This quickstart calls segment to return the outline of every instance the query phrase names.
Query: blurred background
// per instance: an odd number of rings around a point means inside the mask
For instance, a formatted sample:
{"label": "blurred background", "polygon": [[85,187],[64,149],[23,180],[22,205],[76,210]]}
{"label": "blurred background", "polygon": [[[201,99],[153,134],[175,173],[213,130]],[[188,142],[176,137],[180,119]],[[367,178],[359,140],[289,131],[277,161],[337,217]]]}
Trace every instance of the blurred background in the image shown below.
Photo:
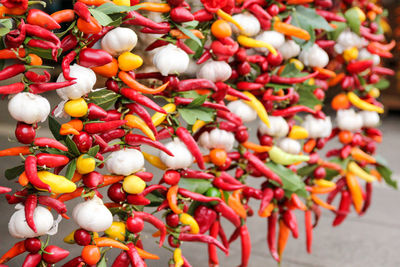
{"label": "blurred background", "polygon": [[[400,196],[399,192],[383,184],[376,183],[374,189],[372,205],[366,215],[360,217],[352,213],[343,224],[336,228],[331,226],[334,217],[333,213],[324,210],[318,226],[314,231],[313,251],[312,255],[306,254],[304,232],[303,215],[298,213],[300,236],[298,240],[290,239],[284,254],[281,266],[352,266],[400,266],[400,258],[397,250],[400,246]],[[394,180],[400,180],[400,67],[399,63],[400,39],[400,0],[385,0],[383,6],[389,10],[389,22],[392,27],[392,38],[396,39],[399,43],[394,52],[395,58],[386,61],[385,65],[396,70],[396,76],[388,78],[390,82],[390,86],[382,92],[381,99],[386,107],[386,112],[382,117],[383,142],[378,145],[378,154],[382,155],[388,162],[393,171]],[[269,253],[266,241],[266,234],[267,228],[265,219],[254,216],[248,222],[253,247],[250,266],[276,266]],[[14,130],[16,123],[9,115],[7,109],[7,99],[2,99],[0,104],[0,149],[15,146]],[[0,197],[0,255],[4,254],[16,241],[9,234],[7,228],[8,221],[14,211],[6,201],[4,197]],[[171,255],[170,251],[158,247],[151,235],[154,231],[151,225],[146,225],[143,240],[145,249],[160,256],[161,260],[147,262],[148,266],[167,266],[167,260]],[[77,228],[74,222],[63,219],[59,226],[59,233],[49,239],[51,243],[72,251],[69,259],[79,254],[81,248],[75,245],[66,244],[61,240],[73,230]],[[205,245],[184,244],[183,252],[194,267],[208,267],[207,249]],[[240,261],[240,241],[236,241],[232,246],[229,259],[220,253],[221,266],[237,266]],[[20,158],[5,158],[0,161],[0,175],[6,170],[21,163]],[[48,12],[70,7],[67,1],[55,1],[54,5],[49,7]],[[54,92],[44,95],[54,107],[60,100]],[[1,175],[0,185],[18,188],[14,181],[8,181]],[[38,131],[37,136],[51,136],[45,123]],[[11,261],[7,266],[21,266],[24,259],[24,255]],[[154,180],[158,181],[161,173],[147,164],[145,169],[155,174]],[[233,230],[229,223],[223,222],[229,236]],[[255,139],[256,122],[248,126],[253,130],[251,136]],[[324,150],[339,146],[334,140]],[[118,251],[114,250],[109,254],[111,259],[117,255]],[[73,201],[67,205],[71,209],[79,201]],[[256,179],[248,180],[256,186],[260,182]],[[258,203],[254,201],[250,203],[255,210]],[[104,84],[104,80],[98,80],[99,87]],[[106,198],[106,190],[101,191]],[[137,47],[135,53],[141,54]],[[59,69],[55,69],[53,73],[58,73]]]}

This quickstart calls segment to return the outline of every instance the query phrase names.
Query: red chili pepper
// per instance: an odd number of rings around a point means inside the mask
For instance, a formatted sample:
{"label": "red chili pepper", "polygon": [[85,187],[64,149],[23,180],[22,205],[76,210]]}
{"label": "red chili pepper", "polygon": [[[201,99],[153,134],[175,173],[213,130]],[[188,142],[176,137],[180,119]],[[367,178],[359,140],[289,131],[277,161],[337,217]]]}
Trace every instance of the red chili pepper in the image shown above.
{"label": "red chili pepper", "polygon": [[206,179],[213,179],[215,176],[213,174],[204,172],[203,171],[199,171],[190,169],[183,169],[180,171],[181,177],[186,178]]}
{"label": "red chili pepper", "polygon": [[272,257],[278,262],[280,262],[280,260],[276,245],[277,244],[276,239],[276,227],[278,220],[278,216],[277,212],[272,212],[272,214],[268,217],[268,221],[267,240],[268,246]]}
{"label": "red chili pepper", "polygon": [[227,121],[221,121],[219,124],[219,129],[224,130],[230,132],[236,132],[237,130],[237,125],[234,124],[234,123]]}
{"label": "red chili pepper", "polygon": [[47,50],[48,49],[52,50],[52,57],[54,61],[57,61],[57,56],[59,47],[53,43],[48,41],[36,39],[30,39],[28,43],[27,44],[28,46],[33,47],[45,49]]}
{"label": "red chili pepper", "polygon": [[294,238],[298,238],[298,229],[297,220],[295,215],[292,210],[287,209],[287,210],[283,212],[283,218],[284,222],[286,225],[291,231]]}
{"label": "red chili pepper", "polygon": [[30,195],[28,195],[26,199],[24,204],[25,218],[28,225],[36,234],[37,230],[34,220],[34,212],[36,208],[37,204],[37,196],[32,194]]}
{"label": "red chili pepper", "polygon": [[50,186],[46,184],[40,180],[37,174],[37,160],[35,156],[28,156],[25,160],[25,172],[28,179],[31,184],[40,189],[44,189],[49,191],[50,193],[51,189]]}
{"label": "red chili pepper", "polygon": [[369,28],[363,27],[365,26],[360,26],[360,32],[361,36],[367,39],[368,41],[372,41],[379,42],[383,41],[385,37],[384,36],[383,34],[372,34]]}
{"label": "red chili pepper", "polygon": [[157,23],[143,16],[137,12],[135,11],[130,11],[124,19],[124,20],[123,24],[134,25],[136,25],[150,28],[155,29],[164,29],[168,27],[168,28],[171,26],[166,26],[165,24]]}
{"label": "red chili pepper", "polygon": [[248,160],[251,165],[269,179],[276,182],[281,185],[282,185],[282,182],[279,176],[271,170],[265,165],[263,161],[261,161],[258,157],[247,151],[244,153],[244,157]]}
{"label": "red chili pepper", "polygon": [[272,16],[259,4],[255,3],[251,5],[246,8],[257,18],[260,23],[261,28],[264,30],[269,30],[271,26],[271,22]]}
{"label": "red chili pepper", "polygon": [[235,227],[239,227],[241,225],[241,221],[240,218],[232,208],[227,205],[223,200],[222,202],[220,202],[216,205],[214,206],[214,210],[221,214],[221,216],[225,218],[231,222]]}
{"label": "red chili pepper", "polygon": [[339,206],[339,210],[337,211],[336,216],[334,220],[332,225],[335,226],[337,226],[343,222],[350,210],[351,203],[352,203],[351,195],[347,190],[343,190],[341,196],[341,200]]}
{"label": "red chili pepper", "polygon": [[202,64],[208,60],[212,57],[212,54],[211,54],[209,49],[205,49],[205,51],[203,53],[196,62],[196,64]]}
{"label": "red chili pepper", "polygon": [[274,195],[274,191],[270,188],[264,188],[262,192],[262,198],[260,203],[259,214],[262,214],[267,207],[270,203]]}
{"label": "red chili pepper", "polygon": [[25,86],[24,83],[20,82],[19,82],[17,83],[16,83],[8,85],[0,86],[0,94],[15,94],[20,92],[24,90]]}
{"label": "red chili pepper", "polygon": [[76,83],[76,81],[66,81],[62,82],[47,83],[33,84],[29,85],[29,90],[31,93],[38,94],[46,92],[55,90],[69,86],[70,86]]}
{"label": "red chili pepper", "polygon": [[88,118],[91,120],[102,119],[106,117],[107,117],[108,114],[104,109],[97,105],[93,103],[89,103],[88,106]]}
{"label": "red chili pepper", "polygon": [[114,110],[108,110],[107,112],[107,116],[101,119],[103,121],[110,121],[119,120],[121,118],[122,114],[122,112],[121,114],[118,110],[112,109]]}
{"label": "red chili pepper", "polygon": [[217,90],[217,88],[215,84],[211,81],[207,79],[185,79],[187,80],[180,81],[178,85],[178,90],[179,92],[195,90],[200,89],[211,89],[215,91]]}
{"label": "red chili pepper", "polygon": [[141,218],[145,221],[151,224],[157,228],[160,232],[160,239],[159,246],[161,247],[163,244],[166,236],[166,232],[167,232],[165,224],[160,220],[154,216],[146,212],[140,212],[136,211],[135,213],[134,211],[134,216],[137,216]]}
{"label": "red chili pepper", "polygon": [[209,21],[213,19],[213,14],[209,12],[205,9],[201,9],[193,13],[194,19],[200,22],[202,22]]}
{"label": "red chili pepper", "polygon": [[[201,106],[225,111],[229,112],[229,110],[226,106],[222,104],[214,103],[208,101],[204,101]],[[188,105],[192,103],[194,99],[175,96],[174,99],[176,105]]]}
{"label": "red chili pepper", "polygon": [[290,99],[293,96],[294,92],[294,88],[290,87],[292,88],[288,88],[288,90],[287,94],[282,96],[272,95],[272,90],[267,90],[263,95],[263,100],[266,101],[282,101]]}
{"label": "red chili pepper", "polygon": [[209,230],[213,223],[213,222],[217,220],[217,214],[214,210],[207,207],[203,205],[199,205],[195,210],[193,215],[199,226],[199,233],[202,234]]}
{"label": "red chili pepper", "polygon": [[217,110],[217,117],[219,117],[233,123],[238,126],[244,125],[243,124],[242,119],[237,115],[235,113],[219,110]]}
{"label": "red chili pepper", "polygon": [[129,194],[127,197],[127,202],[132,205],[141,205],[145,206],[150,204],[152,202],[146,198],[142,195],[138,194]]}
{"label": "red chili pepper", "polygon": [[46,71],[45,70],[43,75],[37,74],[36,72],[30,71],[26,71],[24,75],[29,81],[36,83],[46,83],[50,80],[51,76],[49,72]]}
{"label": "red chili pepper", "polygon": [[60,47],[64,53],[65,52],[75,48],[78,44],[78,41],[75,35],[71,34],[67,34],[61,41],[61,43]]}
{"label": "red chili pepper", "polygon": [[115,259],[111,267],[129,267],[130,263],[131,263],[128,255],[127,252],[123,251],[115,258]]}
{"label": "red chili pepper", "polygon": [[306,238],[306,248],[308,253],[311,253],[312,249],[312,243],[313,233],[312,231],[313,229],[311,213],[311,210],[306,210],[305,213],[305,220]]}
{"label": "red chili pepper", "polygon": [[101,134],[100,137],[107,143],[115,139],[121,138],[125,135],[125,131],[122,129],[114,129]]}
{"label": "red chili pepper", "polygon": [[87,40],[88,45],[86,46],[89,48],[93,47],[96,42],[103,38],[105,34],[106,34],[110,31],[116,27],[113,26],[103,26],[100,32],[96,33],[97,34],[92,34]]}
{"label": "red chili pepper", "polygon": [[283,109],[279,110],[275,110],[272,112],[272,116],[276,116],[289,117],[295,115],[300,112],[305,112],[313,114],[317,113],[312,109],[306,106],[300,105],[296,105],[298,106],[293,106]]}
{"label": "red chili pepper", "polygon": [[343,17],[333,12],[327,11],[325,10],[315,9],[316,13],[327,20],[327,21],[331,21],[346,22],[346,19]]}
{"label": "red chili pepper", "polygon": [[371,72],[376,74],[383,75],[395,75],[395,71],[391,69],[383,67],[378,66],[374,66],[371,68]]}
{"label": "red chili pepper", "polygon": [[117,120],[113,121],[101,122],[89,123],[85,124],[84,128],[86,132],[90,134],[103,133],[107,132],[114,129],[118,128],[126,123],[126,121],[124,120]]}
{"label": "red chili pepper", "polygon": [[162,73],[156,72],[150,72],[148,73],[135,73],[135,79],[154,79],[163,80],[165,77],[160,74]]}
{"label": "red chili pepper", "polygon": [[64,203],[57,199],[47,196],[39,196],[38,199],[38,203],[45,206],[49,207],[55,210],[57,213],[62,214],[66,213],[67,211],[66,205]]}
{"label": "red chili pepper", "polygon": [[10,31],[5,37],[4,41],[7,47],[10,48],[17,48],[21,46],[24,41],[26,37],[26,33],[25,24],[23,20],[21,20],[21,22],[17,29]]}
{"label": "red chili pepper", "polygon": [[188,54],[195,54],[195,53],[190,47],[186,45],[182,39],[178,39],[176,45],[176,46],[184,51]]}
{"label": "red chili pepper", "polygon": [[348,158],[351,152],[352,148],[352,146],[350,145],[345,145],[340,151],[340,156],[343,160],[344,159]]}
{"label": "red chili pepper", "polygon": [[329,204],[331,204],[338,193],[343,189],[346,184],[345,178],[342,177],[342,178],[337,181],[336,184],[336,188],[328,194],[326,202]]}
{"label": "red chili pepper", "polygon": [[131,103],[126,105],[126,107],[132,112],[136,113],[146,124],[153,132],[155,134],[157,134],[157,132],[156,128],[153,123],[150,115],[145,108],[140,105],[136,103]]}
{"label": "red chili pepper", "polygon": [[244,197],[247,198],[254,198],[260,200],[263,198],[263,192],[259,189],[254,188],[249,186],[246,186],[243,190],[242,192]]}
{"label": "red chili pepper", "polygon": [[74,5],[74,10],[77,15],[85,21],[88,22],[90,22],[91,13],[90,12],[86,4],[85,4],[81,2],[76,2]]}
{"label": "red chili pepper", "polygon": [[179,23],[189,22],[194,20],[194,16],[189,10],[184,7],[179,6],[174,8],[170,11],[170,16],[172,21]]}
{"label": "red chili pepper", "polygon": [[[81,263],[84,263],[84,261],[82,257],[80,256],[78,256],[74,258],[63,265],[61,266],[64,267],[76,267],[80,266]],[[120,266],[123,267],[123,265]],[[113,266],[115,267],[114,264]],[[124,251],[123,253],[125,253]],[[129,259],[128,260],[129,262]]]}
{"label": "red chili pepper", "polygon": [[205,169],[205,165],[204,161],[203,156],[195,140],[186,128],[182,127],[179,127],[176,129],[176,133],[178,137],[186,146],[196,160],[198,165],[200,169]]}
{"label": "red chili pepper", "polygon": [[58,141],[54,139],[42,137],[38,137],[37,139],[36,137],[33,143],[35,146],[44,147],[49,147],[58,149],[62,151],[68,151],[68,148],[64,145]]}
{"label": "red chili pepper", "polygon": [[0,186],[0,194],[8,193],[8,192],[12,191],[12,189],[7,187]]}
{"label": "red chili pepper", "polygon": [[[139,177],[146,182],[150,182],[153,178],[154,175],[150,172],[146,172],[143,171],[135,173],[135,175]],[[146,189],[151,187],[152,186],[148,186],[144,191],[146,191]]]}
{"label": "red chili pepper", "polygon": [[365,184],[366,192],[364,203],[362,210],[360,214],[361,215],[363,215],[368,209],[371,203],[372,197],[372,195],[373,187],[371,182],[369,182]]}
{"label": "red chili pepper", "polygon": [[[168,34],[170,30],[170,27],[163,29],[154,29],[146,27],[140,30],[140,32],[148,34]],[[161,22],[160,24],[165,24],[169,26],[169,23],[165,22]]]}
{"label": "red chili pepper", "polygon": [[14,194],[10,195],[9,194],[5,195],[6,199],[9,205],[10,204],[15,204],[23,202],[25,198],[28,194],[28,189],[25,188],[24,190],[15,192]]}
{"label": "red chili pepper", "polygon": [[[75,78],[70,76],[70,65],[73,60],[74,60],[77,55],[77,52],[74,50],[70,52],[65,56],[64,57],[61,64],[63,75],[66,80],[73,80],[77,78]],[[79,3],[78,1],[77,3]]]}
{"label": "red chili pepper", "polygon": [[250,237],[246,223],[240,227],[241,248],[241,263],[240,267],[247,267],[248,265],[249,260],[251,252],[251,242]]}
{"label": "red chili pepper", "polygon": [[239,48],[239,44],[231,38],[230,37],[226,37],[224,38],[220,38],[216,40],[211,43],[211,49],[215,55],[216,55],[218,60],[227,60],[237,52]]}
{"label": "red chili pepper", "polygon": [[146,47],[145,51],[151,51],[157,48],[168,45],[169,43],[169,42],[162,40],[155,40],[155,41],[151,43],[151,44]]}
{"label": "red chili pepper", "polygon": [[242,81],[237,83],[237,89],[240,90],[250,91],[253,90],[258,90],[264,87],[264,84],[257,83],[253,82],[246,82]]}
{"label": "red chili pepper", "polygon": [[19,74],[24,72],[26,70],[26,66],[23,64],[14,64],[3,68],[0,72],[0,81],[11,78]]}
{"label": "red chili pepper", "polygon": [[28,11],[27,20],[28,24],[41,26],[42,27],[46,29],[51,30],[60,29],[61,27],[50,15],[38,9],[31,9]]}
{"label": "red chili pepper", "polygon": [[146,265],[144,261],[140,256],[138,252],[133,243],[130,243],[126,245],[130,248],[129,249],[127,252],[128,255],[131,262],[133,266],[138,267],[145,267]]}
{"label": "red chili pepper", "polygon": [[135,90],[130,88],[122,88],[120,91],[121,95],[142,105],[161,113],[166,114],[168,113],[153,101],[147,97],[141,94]]}
{"label": "red chili pepper", "polygon": [[45,166],[49,168],[53,168],[57,167],[64,166],[69,163],[69,158],[63,155],[55,154],[40,153],[36,155],[37,161],[38,166]]}
{"label": "red chili pepper", "polygon": [[178,191],[178,193],[185,197],[189,198],[195,201],[204,202],[206,203],[214,201],[219,202],[223,201],[220,198],[216,197],[211,197],[205,196],[201,194],[193,192],[189,190],[183,188],[179,188]]}
{"label": "red chili pepper", "polygon": [[112,62],[112,56],[107,52],[101,49],[98,49],[86,48],[82,50],[81,50],[79,54],[79,63],[80,65],[88,68],[102,66]]}
{"label": "red chili pepper", "polygon": [[[217,247],[213,244],[208,244],[209,265],[210,266],[218,266],[219,264],[218,256],[217,251]],[[211,237],[216,238],[217,238],[220,226],[220,225],[219,221],[215,220],[214,220],[211,226],[210,231],[209,233]]]}
{"label": "red chili pepper", "polygon": [[318,75],[319,72],[317,71],[314,72],[308,75],[300,77],[283,77],[275,75],[272,75],[271,77],[271,81],[272,83],[287,84],[291,84],[302,83],[309,79],[314,77]]}
{"label": "red chili pepper", "polygon": [[392,58],[393,56],[393,54],[386,50],[383,50],[379,48],[379,46],[375,45],[378,43],[374,42],[372,42],[368,44],[367,49],[370,53],[375,54],[381,56],[379,57]]}
{"label": "red chili pepper", "polygon": [[133,146],[138,146],[142,144],[150,145],[151,146],[160,150],[173,157],[174,156],[171,151],[166,148],[163,144],[157,141],[154,141],[147,137],[141,135],[133,134],[130,133],[125,136],[125,142],[130,145]]}
{"label": "red chili pepper", "polygon": [[25,24],[24,26],[27,34],[49,41],[53,43],[58,47],[62,46],[61,45],[61,42],[59,38],[52,32],[39,26],[35,25]]}
{"label": "red chili pepper", "polygon": [[32,267],[39,266],[37,265],[41,262],[42,256],[42,255],[38,253],[29,253],[26,257],[22,265],[22,267]]}
{"label": "red chili pepper", "polygon": [[373,65],[373,61],[371,60],[360,60],[358,61],[350,62],[347,66],[346,68],[348,72],[356,74],[368,69],[372,67]]}
{"label": "red chili pepper", "polygon": [[229,251],[215,238],[207,235],[201,234],[193,234],[180,232],[178,239],[181,241],[194,242],[200,242],[210,244],[212,244],[218,247],[219,248],[227,255],[229,254]]}

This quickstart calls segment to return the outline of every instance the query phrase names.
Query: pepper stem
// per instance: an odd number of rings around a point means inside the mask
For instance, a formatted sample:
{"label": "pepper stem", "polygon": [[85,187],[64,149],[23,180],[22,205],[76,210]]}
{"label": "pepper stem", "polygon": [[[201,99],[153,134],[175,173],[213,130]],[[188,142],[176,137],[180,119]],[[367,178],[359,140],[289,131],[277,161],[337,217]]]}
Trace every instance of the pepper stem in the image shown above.
{"label": "pepper stem", "polygon": [[38,4],[42,5],[45,9],[47,5],[48,4],[44,1],[36,0],[32,1],[28,1],[28,5],[30,6],[31,5]]}

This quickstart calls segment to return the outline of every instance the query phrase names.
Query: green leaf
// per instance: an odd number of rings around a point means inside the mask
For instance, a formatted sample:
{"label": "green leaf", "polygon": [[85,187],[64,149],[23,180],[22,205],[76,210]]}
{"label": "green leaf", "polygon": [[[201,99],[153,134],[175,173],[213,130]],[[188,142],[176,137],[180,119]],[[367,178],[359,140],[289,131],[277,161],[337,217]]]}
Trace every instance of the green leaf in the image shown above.
{"label": "green leaf", "polygon": [[72,137],[67,136],[65,140],[67,146],[69,151],[74,155],[79,156],[80,154],[80,152],[75,143],[71,138]]}
{"label": "green leaf", "polygon": [[294,86],[290,85],[282,84],[279,84],[269,83],[264,86],[266,87],[271,87],[275,90],[286,89]]}
{"label": "green leaf", "polygon": [[195,20],[192,21],[183,23],[182,25],[185,27],[187,27],[193,29],[197,27],[199,23],[199,21]]}
{"label": "green leaf", "polygon": [[[29,47],[28,52],[28,53],[32,53],[37,55],[42,58],[47,59],[53,60],[52,54],[52,50],[50,49],[45,49],[33,47]],[[57,52],[57,56],[58,58],[61,54],[62,53],[62,49],[60,47]]]}
{"label": "green leaf", "polygon": [[313,165],[308,165],[301,168],[297,170],[297,174],[302,177],[305,177],[310,175],[310,174],[319,166],[315,164]]}
{"label": "green leaf", "polygon": [[101,5],[94,9],[97,10],[95,11],[101,12],[107,15],[118,13],[125,12],[133,11],[138,9],[143,6],[138,5],[132,6],[122,6],[114,4],[114,3],[109,2]]}
{"label": "green leaf", "polygon": [[49,128],[52,134],[56,140],[61,141],[59,140],[64,140],[64,137],[59,133],[60,131],[61,125],[54,117],[50,116],[49,115],[48,120]]}
{"label": "green leaf", "polygon": [[62,32],[56,33],[54,34],[59,38],[61,38],[63,36],[75,27],[76,21],[73,21],[69,26],[67,29]]}
{"label": "green leaf", "polygon": [[321,104],[321,101],[317,99],[315,95],[313,94],[313,90],[317,87],[315,86],[308,85],[304,84],[301,84],[297,90],[297,91],[299,95],[299,99],[298,103],[299,105],[303,105],[312,108],[314,108],[316,105]]}
{"label": "green leaf", "polygon": [[194,99],[193,100],[190,104],[185,107],[189,108],[196,108],[201,106],[205,101],[207,97],[206,95],[201,95]]}
{"label": "green leaf", "polygon": [[381,78],[377,83],[373,84],[373,86],[381,90],[387,89],[390,85],[390,82],[386,79]]}
{"label": "green leaf", "polygon": [[67,179],[71,180],[75,172],[76,168],[76,159],[73,159],[69,164],[66,171],[65,176]]}
{"label": "green leaf", "polygon": [[294,63],[288,63],[290,64],[286,64],[282,72],[281,72],[280,76],[287,77],[296,77],[300,72],[301,71],[297,69]]}
{"label": "green leaf", "polygon": [[392,187],[396,189],[398,188],[396,180],[392,179],[392,171],[387,167],[382,165],[378,165],[376,168],[377,170],[382,176],[386,183],[387,184]]}
{"label": "green leaf", "polygon": [[201,40],[197,37],[189,30],[179,25],[176,25],[176,27],[191,39],[195,41],[199,46],[202,46],[202,44]]}
{"label": "green leaf", "polygon": [[105,89],[101,89],[92,92],[88,94],[90,101],[91,102],[97,105],[106,110],[113,106],[117,100],[120,96],[114,92],[110,90]]}
{"label": "green leaf", "polygon": [[146,198],[152,202],[148,205],[146,205],[152,207],[156,206],[159,206],[163,201],[163,196],[158,193],[157,191],[154,191],[146,195]]}
{"label": "green leaf", "polygon": [[10,31],[10,29],[9,28],[1,27],[0,28],[0,36],[3,36],[9,33]]}
{"label": "green leaf", "polygon": [[212,187],[211,181],[203,179],[195,179],[181,178],[179,182],[179,187],[187,189],[187,190],[201,194],[205,193],[208,189]]}
{"label": "green leaf", "polygon": [[202,120],[206,122],[210,122],[214,120],[214,113],[213,109],[208,108],[204,107],[200,107],[196,108],[178,108],[179,113],[182,117],[188,124],[193,125],[196,121],[197,120]]}
{"label": "green leaf", "polygon": [[6,179],[11,180],[16,178],[24,172],[25,168],[25,166],[23,165],[19,165],[21,166],[18,166],[8,169],[5,171],[5,175]]}
{"label": "green leaf", "polygon": [[193,91],[188,91],[180,92],[179,95],[186,98],[196,98],[200,96],[196,91],[192,90]]}
{"label": "green leaf", "polygon": [[306,190],[305,189],[305,184],[304,184],[299,176],[291,170],[281,165],[271,162],[269,162],[265,164],[268,167],[282,179],[283,186],[281,187],[289,194],[287,195],[291,195],[291,193],[295,193],[300,196],[306,198],[308,195]]}
{"label": "green leaf", "polygon": [[[348,164],[350,160],[350,158],[347,158],[343,160],[339,158],[335,158],[329,161],[335,163],[336,163],[340,165],[343,168],[341,169],[346,169]],[[338,172],[334,170],[326,168],[326,174],[325,179],[327,180],[331,180],[340,174]]]}
{"label": "green leaf", "polygon": [[12,23],[10,19],[0,19],[0,36],[3,36],[10,32],[10,30],[12,27]]}
{"label": "green leaf", "polygon": [[348,25],[344,22],[340,22],[332,21],[331,23],[337,26],[333,31],[329,32],[328,33],[328,39],[332,40],[336,40],[340,34],[344,31],[347,26]]}
{"label": "green leaf", "polygon": [[94,157],[95,157],[97,153],[98,153],[100,149],[99,145],[98,145],[91,147],[87,153],[89,156]]}
{"label": "green leaf", "polygon": [[105,254],[104,254],[101,259],[97,264],[97,267],[107,267],[107,263]]}
{"label": "green leaf", "polygon": [[106,26],[113,22],[113,21],[110,16],[102,12],[97,10],[98,9],[89,9],[92,15],[102,26]]}
{"label": "green leaf", "polygon": [[349,26],[352,31],[358,34],[360,33],[360,27],[361,23],[358,11],[354,8],[350,8],[345,12],[344,17],[346,18],[348,26]]}
{"label": "green leaf", "polygon": [[323,29],[327,31],[332,31],[333,29],[325,19],[321,16],[316,13],[314,9],[310,8],[307,8],[301,5],[298,5],[292,15],[292,24],[296,26],[300,27],[306,30],[310,27],[312,28],[310,29]]}

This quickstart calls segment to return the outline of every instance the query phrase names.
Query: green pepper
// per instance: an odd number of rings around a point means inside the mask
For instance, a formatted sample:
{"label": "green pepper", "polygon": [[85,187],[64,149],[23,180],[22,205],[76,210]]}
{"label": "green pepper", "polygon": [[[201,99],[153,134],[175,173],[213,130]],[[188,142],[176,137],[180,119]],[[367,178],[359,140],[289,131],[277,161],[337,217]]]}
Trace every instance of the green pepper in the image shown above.
{"label": "green pepper", "polygon": [[278,164],[286,165],[290,165],[299,162],[307,161],[310,159],[309,156],[303,155],[296,155],[288,153],[276,146],[273,146],[269,152],[270,159],[274,162]]}

